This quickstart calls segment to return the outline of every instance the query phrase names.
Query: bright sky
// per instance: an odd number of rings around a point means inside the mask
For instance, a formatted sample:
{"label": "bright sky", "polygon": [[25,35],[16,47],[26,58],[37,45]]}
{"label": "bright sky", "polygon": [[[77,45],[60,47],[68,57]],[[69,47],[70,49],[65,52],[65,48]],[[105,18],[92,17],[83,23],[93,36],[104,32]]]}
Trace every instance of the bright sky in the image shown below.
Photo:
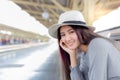
{"label": "bright sky", "polygon": [[100,19],[96,21],[93,23],[93,27],[94,25],[96,27],[96,31],[99,31],[111,28],[120,26],[120,7],[118,8],[115,10],[114,10],[106,15],[102,17],[98,18]]}
{"label": "bright sky", "polygon": [[17,28],[22,30],[29,31],[43,35],[47,35],[48,33],[47,28],[36,20],[35,18],[31,16],[26,12],[21,9],[21,8],[11,1],[9,0],[0,0],[0,23],[3,24],[13,27]]}

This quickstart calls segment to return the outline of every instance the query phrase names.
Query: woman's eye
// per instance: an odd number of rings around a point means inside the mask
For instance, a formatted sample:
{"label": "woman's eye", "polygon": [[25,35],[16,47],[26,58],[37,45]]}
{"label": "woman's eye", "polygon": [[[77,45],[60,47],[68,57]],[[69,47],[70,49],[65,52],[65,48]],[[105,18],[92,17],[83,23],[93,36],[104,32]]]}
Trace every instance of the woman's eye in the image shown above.
{"label": "woman's eye", "polygon": [[61,37],[65,36],[65,34],[61,34]]}
{"label": "woman's eye", "polygon": [[74,33],[76,31],[70,31],[70,33]]}

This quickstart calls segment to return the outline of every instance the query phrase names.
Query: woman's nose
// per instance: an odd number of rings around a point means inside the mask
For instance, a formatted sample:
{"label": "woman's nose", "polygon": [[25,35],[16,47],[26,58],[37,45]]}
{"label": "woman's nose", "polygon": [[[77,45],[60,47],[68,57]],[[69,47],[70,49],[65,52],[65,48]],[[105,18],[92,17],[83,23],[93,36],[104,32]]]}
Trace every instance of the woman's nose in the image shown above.
{"label": "woman's nose", "polygon": [[70,35],[66,35],[66,41],[67,41],[71,40],[71,36]]}

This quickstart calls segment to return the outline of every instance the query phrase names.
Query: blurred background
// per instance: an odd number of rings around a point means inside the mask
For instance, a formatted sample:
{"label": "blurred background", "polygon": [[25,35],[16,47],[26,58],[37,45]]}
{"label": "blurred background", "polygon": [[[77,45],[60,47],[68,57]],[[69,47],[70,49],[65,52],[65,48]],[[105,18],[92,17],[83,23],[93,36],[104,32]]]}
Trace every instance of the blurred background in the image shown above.
{"label": "blurred background", "polygon": [[101,35],[112,39],[115,40],[117,45],[119,46],[120,40],[120,0],[0,0],[0,80],[63,80],[63,76],[61,68],[62,68],[61,62],[57,45],[57,40],[49,36],[48,32],[48,28],[52,25],[56,23],[60,14],[66,11],[71,10],[78,10],[82,12],[88,25],[93,26],[96,28],[95,32]]}

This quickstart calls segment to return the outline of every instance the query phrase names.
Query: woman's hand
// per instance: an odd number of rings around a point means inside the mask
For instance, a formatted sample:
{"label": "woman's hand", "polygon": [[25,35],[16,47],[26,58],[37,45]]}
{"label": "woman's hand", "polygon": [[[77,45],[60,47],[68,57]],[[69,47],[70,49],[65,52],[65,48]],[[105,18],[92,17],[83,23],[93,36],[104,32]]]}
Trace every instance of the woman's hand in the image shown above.
{"label": "woman's hand", "polygon": [[76,54],[76,49],[69,49],[65,43],[61,40],[60,41],[60,46],[70,55]]}
{"label": "woman's hand", "polygon": [[71,67],[75,67],[77,64],[76,51],[78,49],[70,49],[66,46],[68,45],[65,45],[64,41],[63,43],[62,40],[60,40],[60,46],[70,55]]}

